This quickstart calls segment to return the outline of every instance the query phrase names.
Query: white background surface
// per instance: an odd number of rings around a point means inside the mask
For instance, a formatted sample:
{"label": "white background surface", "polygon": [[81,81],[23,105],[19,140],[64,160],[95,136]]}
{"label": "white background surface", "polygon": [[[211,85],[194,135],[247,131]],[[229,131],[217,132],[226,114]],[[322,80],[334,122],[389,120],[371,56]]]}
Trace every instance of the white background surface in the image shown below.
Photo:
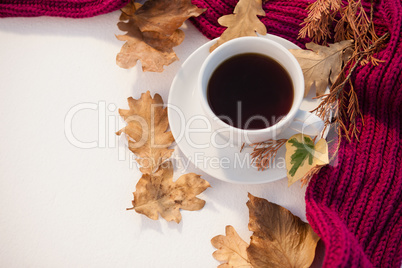
{"label": "white background surface", "polygon": [[[119,12],[82,20],[43,17],[35,18],[9,18],[0,20],[0,128],[0,267],[215,267],[219,264],[211,255],[214,250],[210,243],[211,238],[224,232],[226,225],[233,225],[243,239],[249,242],[247,198],[247,193],[278,203],[305,220],[304,189],[297,183],[288,189],[286,180],[260,185],[235,185],[216,180],[190,165],[187,170],[176,170],[176,173],[197,172],[213,186],[199,196],[207,202],[202,210],[194,212],[182,211],[183,220],[180,224],[163,220],[155,221],[126,208],[131,207],[132,194],[140,175],[124,145],[118,146],[114,133],[122,124],[114,107],[127,108],[126,97],[139,98],[141,93],[150,90],[152,94],[158,92],[166,102],[171,82],[183,61],[198,47],[209,41],[188,22],[182,27],[186,35],[184,42],[174,49],[181,60],[166,67],[164,73],[143,73],[138,66],[130,70],[121,69],[115,63],[115,58],[123,43],[117,40],[114,35],[120,33],[116,26]],[[71,109],[81,103],[92,103],[97,110],[87,109],[76,113],[72,122],[72,131],[77,139],[87,142],[96,141],[97,147],[88,149],[77,148],[65,136],[65,119]],[[106,136],[106,146],[98,140]],[[106,125],[102,128],[102,121],[106,117]]]}

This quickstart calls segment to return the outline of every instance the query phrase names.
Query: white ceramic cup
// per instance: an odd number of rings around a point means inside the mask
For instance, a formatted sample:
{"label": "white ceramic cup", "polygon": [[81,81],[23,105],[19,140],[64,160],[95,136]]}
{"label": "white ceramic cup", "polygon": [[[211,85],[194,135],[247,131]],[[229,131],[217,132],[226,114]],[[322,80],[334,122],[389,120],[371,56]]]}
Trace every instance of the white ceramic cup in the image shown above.
{"label": "white ceramic cup", "polygon": [[[241,37],[229,41],[216,48],[206,59],[203,63],[200,70],[197,83],[197,89],[203,111],[211,123],[212,131],[223,137],[231,143],[238,146],[244,143],[249,144],[277,138],[285,129],[290,128],[306,135],[318,135],[323,129],[324,123],[320,118],[313,114],[299,109],[304,96],[304,77],[300,66],[296,59],[286,48],[274,41],[261,37]],[[288,114],[275,124],[267,128],[255,130],[247,130],[234,127],[227,124],[220,119],[212,110],[208,102],[207,95],[207,88],[209,80],[216,68],[226,60],[236,55],[245,53],[258,53],[270,57],[278,62],[290,75],[293,85],[294,92],[293,103]]]}

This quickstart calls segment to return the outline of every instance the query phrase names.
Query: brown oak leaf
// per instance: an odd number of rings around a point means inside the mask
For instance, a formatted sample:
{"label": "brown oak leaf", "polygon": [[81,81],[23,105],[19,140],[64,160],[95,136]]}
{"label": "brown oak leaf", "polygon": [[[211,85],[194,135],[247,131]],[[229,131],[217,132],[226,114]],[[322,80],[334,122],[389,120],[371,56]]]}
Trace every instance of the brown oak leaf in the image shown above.
{"label": "brown oak leaf", "polygon": [[295,216],[288,210],[276,204],[270,202],[262,198],[255,197],[249,193],[249,200],[247,203],[249,210],[249,230],[254,232],[251,238],[250,246],[247,249],[248,257],[251,263],[254,268],[267,267],[276,267],[281,268],[285,267],[302,268],[306,268],[310,266],[314,259],[316,245],[319,239],[318,235],[314,232],[309,224],[305,223]]}
{"label": "brown oak leaf", "polygon": [[157,32],[141,32],[133,19],[131,19],[127,22],[119,22],[118,25],[119,29],[123,31],[127,31],[127,34],[115,36],[121,41],[126,41],[116,59],[116,63],[121,67],[127,69],[135,66],[139,59],[141,62],[143,71],[158,72],[163,72],[163,65],[169,65],[179,59],[173,50],[173,47],[179,45],[184,39],[184,32],[178,29],[171,35],[167,37],[164,35]]}
{"label": "brown oak leaf", "polygon": [[129,20],[133,16],[137,9],[138,9],[143,5],[139,3],[137,3],[133,0],[131,0],[125,7],[121,8],[121,12],[122,12],[119,18],[120,21],[124,21]]}
{"label": "brown oak leaf", "polygon": [[203,13],[206,9],[201,9],[191,3],[191,0],[147,0],[144,4],[135,14],[134,17],[138,26],[142,32],[149,31],[157,32],[168,36],[172,34],[190,17],[196,17]]}
{"label": "brown oak leaf", "polygon": [[305,96],[306,96],[314,84],[316,88],[316,95],[319,96],[324,94],[328,84],[328,82],[334,83],[341,71],[344,63],[349,59],[352,54],[353,50],[352,46],[353,40],[346,40],[325,46],[321,46],[312,42],[306,44],[307,50],[297,49],[291,49],[289,50],[297,59],[303,71],[305,83]]}
{"label": "brown oak leaf", "polygon": [[123,8],[118,25],[119,30],[128,32],[124,35],[117,35],[117,40],[126,41],[116,58],[116,62],[120,67],[128,69],[135,66],[138,60],[141,61],[143,71],[162,72],[164,65],[168,65],[179,59],[173,50],[173,47],[178,46],[184,39],[184,32],[178,28],[182,25],[185,20],[192,16],[199,16],[204,10],[192,5],[190,0],[176,0],[172,1],[162,0],[149,0],[143,5],[131,1],[127,6]]}
{"label": "brown oak leaf", "polygon": [[137,161],[141,166],[140,171],[145,174],[150,174],[158,170],[160,165],[164,162],[171,156],[173,149],[168,149],[168,148],[174,140],[172,133],[167,130],[169,125],[167,113],[167,109],[164,106],[161,96],[156,93],[152,99],[149,91],[141,95],[140,99],[137,100],[130,97],[128,100],[129,110],[119,109],[119,113],[126,122],[127,126],[116,133],[118,135],[124,132],[128,137],[129,149],[138,157]]}
{"label": "brown oak leaf", "polygon": [[230,226],[226,226],[226,236],[222,235],[218,235],[211,239],[211,243],[217,250],[212,254],[215,259],[224,263],[218,266],[220,268],[231,268],[229,267],[238,268],[252,268],[247,255],[247,250],[248,244],[243,240],[242,240],[233,227],[229,225]]}
{"label": "brown oak leaf", "polygon": [[235,38],[245,36],[256,36],[256,32],[264,36],[267,32],[265,25],[263,24],[257,16],[266,16],[265,12],[262,8],[262,0],[239,0],[234,10],[233,14],[225,15],[219,18],[218,21],[220,25],[227,27],[215,44],[210,48],[210,53],[219,46],[224,43]]}
{"label": "brown oak leaf", "polygon": [[153,220],[157,220],[159,213],[166,221],[174,221],[178,223],[180,222],[182,217],[179,209],[189,210],[191,211],[198,210],[204,207],[205,201],[196,197],[199,194],[206,190],[211,185],[205,180],[201,179],[199,175],[191,173],[180,176],[177,181],[173,182],[173,170],[172,163],[169,161],[162,164],[157,172],[150,174],[144,174],[138,182],[134,193],[133,208],[137,212],[145,215]]}

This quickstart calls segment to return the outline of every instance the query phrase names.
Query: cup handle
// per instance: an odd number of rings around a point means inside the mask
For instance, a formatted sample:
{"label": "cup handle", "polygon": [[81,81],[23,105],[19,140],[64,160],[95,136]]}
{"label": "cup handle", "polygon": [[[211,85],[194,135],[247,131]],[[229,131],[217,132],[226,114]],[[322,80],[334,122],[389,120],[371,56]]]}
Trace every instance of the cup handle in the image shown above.
{"label": "cup handle", "polygon": [[298,132],[306,135],[313,136],[319,135],[322,131],[324,127],[324,123],[323,120],[316,115],[306,111],[302,110],[298,110],[295,117],[293,121],[289,127],[294,130]]}

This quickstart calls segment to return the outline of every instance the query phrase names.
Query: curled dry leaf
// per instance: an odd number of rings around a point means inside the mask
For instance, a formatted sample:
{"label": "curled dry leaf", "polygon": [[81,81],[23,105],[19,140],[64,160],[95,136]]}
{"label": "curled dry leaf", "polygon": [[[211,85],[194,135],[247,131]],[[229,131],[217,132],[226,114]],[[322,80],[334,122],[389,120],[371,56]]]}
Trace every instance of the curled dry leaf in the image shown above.
{"label": "curled dry leaf", "polygon": [[121,8],[121,12],[122,12],[119,18],[120,21],[124,21],[129,20],[133,16],[137,9],[139,9],[142,5],[142,4],[134,2],[134,0],[131,0],[125,7]]}
{"label": "curled dry leaf", "polygon": [[162,164],[157,172],[150,174],[144,174],[138,182],[134,193],[133,208],[137,212],[145,215],[153,220],[157,220],[159,213],[166,221],[174,221],[178,223],[181,221],[181,216],[180,209],[188,210],[192,211],[199,210],[204,207],[205,201],[196,197],[196,196],[204,191],[210,186],[208,182],[200,178],[200,175],[191,173],[180,176],[177,181],[173,182],[173,167],[171,161],[169,161]]}
{"label": "curled dry leaf", "polygon": [[121,67],[127,69],[134,67],[139,59],[141,62],[143,71],[162,72],[164,65],[169,65],[179,59],[173,50],[173,47],[179,45],[184,39],[184,34],[181,30],[177,30],[170,36],[166,37],[166,36],[156,32],[146,32],[142,33],[134,21],[130,19],[127,23],[121,22],[118,23],[119,30],[127,31],[127,34],[115,36],[121,41],[126,41],[116,59],[117,64]]}
{"label": "curled dry leaf", "polygon": [[169,125],[167,113],[167,110],[164,106],[161,96],[157,94],[152,98],[149,91],[141,95],[140,99],[128,98],[129,110],[119,109],[119,113],[126,122],[127,126],[116,133],[118,135],[124,132],[128,137],[128,141],[129,149],[138,157],[137,161],[141,166],[140,171],[145,174],[150,174],[158,170],[160,165],[164,162],[171,156],[173,149],[168,149],[168,148],[174,140],[172,133],[167,130]]}
{"label": "curled dry leaf", "polygon": [[210,48],[210,52],[222,44],[228,41],[238,37],[247,36],[256,36],[256,32],[264,36],[267,32],[265,25],[263,24],[257,16],[266,16],[265,12],[262,8],[262,0],[239,0],[234,10],[233,14],[223,16],[218,19],[219,24],[223,26],[228,27],[222,34],[215,44]]}
{"label": "curled dry leaf", "polygon": [[231,268],[229,267],[238,268],[252,268],[247,255],[247,250],[248,244],[243,240],[240,237],[232,226],[226,226],[226,236],[222,235],[218,235],[211,239],[211,243],[217,250],[212,254],[215,259],[224,263],[217,267],[224,268]]}
{"label": "curled dry leaf", "polygon": [[353,52],[352,44],[354,40],[346,40],[334,44],[330,44],[329,47],[325,46],[321,46],[311,42],[305,45],[308,50],[296,49],[291,49],[289,50],[297,59],[303,71],[305,83],[305,96],[307,95],[311,87],[315,84],[316,90],[316,96],[323,95],[329,82],[334,83],[342,69],[342,65],[350,58]]}
{"label": "curled dry leaf", "polygon": [[309,224],[302,221],[288,210],[278,205],[261,198],[255,197],[249,193],[249,200],[247,203],[249,210],[249,230],[253,232],[251,239],[250,245],[247,249],[248,257],[253,268],[267,268],[265,267],[276,268],[290,267],[299,268],[306,268],[310,266],[314,259],[316,246],[319,239],[318,235],[314,232]]}
{"label": "curled dry leaf", "polygon": [[168,65],[179,59],[173,50],[173,48],[181,43],[184,39],[184,32],[178,29],[183,23],[187,19],[192,16],[199,16],[204,10],[192,5],[190,0],[176,0],[172,1],[164,0],[150,0],[141,5],[132,1],[122,9],[122,14],[120,17],[121,22],[118,23],[118,29],[128,32],[124,35],[115,36],[122,41],[126,41],[116,59],[116,62],[120,67],[128,69],[136,65],[137,61],[141,60],[143,71],[162,72],[164,65]]}
{"label": "curled dry leaf", "polygon": [[196,17],[203,13],[206,9],[201,9],[191,3],[191,0],[147,0],[144,4],[135,14],[135,19],[139,28],[142,32],[151,31],[157,32],[168,36],[172,34],[190,17]]}
{"label": "curled dry leaf", "polygon": [[285,159],[287,172],[288,182],[288,186],[292,185],[296,181],[301,179],[307,174],[314,168],[323,166],[329,163],[328,150],[328,145],[325,139],[320,139],[315,145],[313,140],[308,136],[301,134],[297,134],[288,139],[286,143],[286,150]]}

